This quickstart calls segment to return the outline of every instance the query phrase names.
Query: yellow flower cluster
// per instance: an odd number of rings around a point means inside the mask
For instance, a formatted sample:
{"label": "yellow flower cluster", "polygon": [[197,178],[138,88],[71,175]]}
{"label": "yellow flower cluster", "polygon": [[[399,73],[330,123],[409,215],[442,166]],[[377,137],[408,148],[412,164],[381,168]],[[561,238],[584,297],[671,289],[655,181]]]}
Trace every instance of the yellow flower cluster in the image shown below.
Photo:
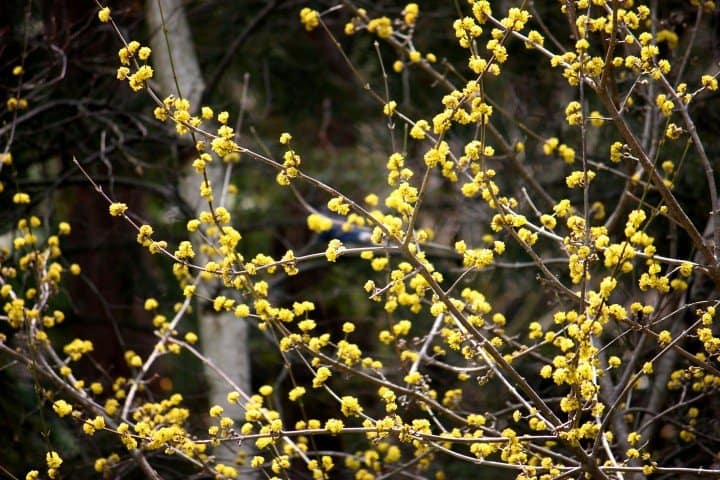
{"label": "yellow flower cluster", "polygon": [[111,12],[109,7],[102,7],[98,12],[98,18],[102,23],[106,23],[110,21],[111,17]]}
{"label": "yellow flower cluster", "polygon": [[146,81],[152,78],[154,73],[152,68],[148,64],[137,65],[137,69],[132,74],[130,67],[135,60],[147,61],[151,53],[151,49],[146,46],[142,46],[138,41],[132,41],[118,51],[118,55],[121,65],[117,70],[117,80],[127,80],[133,91],[139,91],[143,89]]}
{"label": "yellow flower cluster", "polygon": [[319,12],[306,7],[301,10],[299,14],[301,23],[302,23],[307,31],[311,31],[318,26],[320,21],[320,17]]}
{"label": "yellow flower cluster", "polygon": [[380,17],[372,19],[367,23],[367,28],[369,32],[376,34],[379,38],[384,39],[390,38],[393,33],[393,29],[391,20],[387,17],[383,16],[384,17]]}

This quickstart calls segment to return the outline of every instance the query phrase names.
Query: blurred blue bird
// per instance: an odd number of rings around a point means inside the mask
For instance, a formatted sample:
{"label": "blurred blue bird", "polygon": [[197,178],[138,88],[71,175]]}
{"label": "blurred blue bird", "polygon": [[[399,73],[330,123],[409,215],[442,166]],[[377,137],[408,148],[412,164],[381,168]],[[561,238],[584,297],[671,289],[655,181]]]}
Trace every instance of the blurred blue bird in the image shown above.
{"label": "blurred blue bird", "polygon": [[367,245],[371,243],[371,233],[367,229],[351,225],[349,230],[343,229],[344,222],[339,220],[333,219],[333,225],[330,229],[319,234],[319,239],[324,242],[328,242],[333,239],[338,239],[344,244]]}

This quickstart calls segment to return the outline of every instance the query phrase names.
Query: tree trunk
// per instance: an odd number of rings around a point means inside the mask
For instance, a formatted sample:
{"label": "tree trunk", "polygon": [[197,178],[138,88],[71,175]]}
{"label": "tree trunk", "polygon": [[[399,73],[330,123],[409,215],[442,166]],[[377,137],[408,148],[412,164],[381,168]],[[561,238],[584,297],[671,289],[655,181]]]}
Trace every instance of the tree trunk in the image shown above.
{"label": "tree trunk", "polygon": [[[185,11],[181,0],[148,0],[146,4],[146,14],[150,32],[151,57],[155,71],[154,77],[160,94],[166,96],[172,94],[189,100],[193,110],[197,111],[205,87]],[[226,374],[239,388],[248,393],[251,387],[249,358],[247,340],[247,324],[229,312],[217,313],[206,302],[197,306],[200,336],[204,353],[211,357],[216,366]],[[243,410],[237,405],[227,404],[226,395],[232,388],[212,370],[206,368],[210,404],[223,406],[226,415],[236,419],[243,418]],[[199,195],[200,178],[188,162],[179,188],[182,198],[198,213],[207,207],[207,203]],[[223,162],[213,162],[208,168],[207,172],[213,185],[222,185]],[[228,444],[228,448],[218,447],[214,453],[220,462],[232,462],[236,456],[236,447]],[[198,287],[198,296],[211,298],[218,293],[219,284],[203,282]],[[201,265],[207,260],[199,253],[195,260]]]}

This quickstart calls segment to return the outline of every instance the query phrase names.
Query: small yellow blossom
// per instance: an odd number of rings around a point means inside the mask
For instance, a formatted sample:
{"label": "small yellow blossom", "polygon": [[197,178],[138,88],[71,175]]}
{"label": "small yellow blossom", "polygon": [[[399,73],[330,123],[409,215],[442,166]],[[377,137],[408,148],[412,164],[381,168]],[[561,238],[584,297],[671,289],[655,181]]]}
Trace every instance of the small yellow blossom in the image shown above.
{"label": "small yellow blossom", "polygon": [[323,366],[319,368],[316,372],[315,378],[313,380],[313,388],[319,388],[324,385],[325,381],[333,374],[329,368]]}
{"label": "small yellow blossom", "polygon": [[569,188],[582,187],[591,182],[594,178],[596,174],[593,171],[589,170],[587,172],[579,171],[573,171],[570,175],[566,177],[566,183]]}
{"label": "small yellow blossom", "polygon": [[158,308],[159,304],[157,300],[153,298],[149,298],[145,300],[144,304],[144,308],[147,312],[148,311],[154,310]]}
{"label": "small yellow blossom", "polygon": [[305,7],[300,12],[300,20],[303,25],[307,31],[311,31],[316,28],[319,24],[320,17],[319,13],[315,10]]}
{"label": "small yellow blossom", "polygon": [[14,194],[12,200],[14,204],[19,204],[17,205],[25,204],[29,204],[30,202],[30,197],[27,193],[19,192]]}
{"label": "small yellow blossom", "polygon": [[384,115],[388,116],[392,116],[394,113],[397,106],[397,102],[393,100],[384,105],[383,111]]}
{"label": "small yellow blossom", "polygon": [[373,19],[368,22],[367,28],[369,32],[374,33],[379,37],[383,39],[391,38],[393,32],[392,21],[387,17],[383,16],[378,18]]}
{"label": "small yellow blossom", "polygon": [[630,432],[627,436],[627,440],[630,445],[635,445],[641,440],[642,436],[640,433],[636,432]]}
{"label": "small yellow blossom", "polygon": [[409,384],[411,385],[415,385],[420,383],[422,379],[422,375],[419,372],[415,371],[408,374],[404,377],[404,381]]}
{"label": "small yellow blossom", "polygon": [[425,120],[418,120],[415,124],[411,129],[410,134],[411,137],[418,140],[422,140],[426,137],[426,133],[430,128],[429,123]]}
{"label": "small yellow blossom", "polygon": [[559,139],[555,137],[550,138],[544,142],[543,147],[543,152],[547,155],[549,155],[553,153],[559,144]]}
{"label": "small yellow blossom", "polygon": [[53,403],[53,409],[59,417],[63,417],[71,413],[73,409],[72,406],[63,400],[58,400]]}
{"label": "small yellow blossom", "polygon": [[291,401],[296,401],[300,398],[306,393],[306,389],[302,386],[298,386],[294,388],[289,392],[288,396]]}
{"label": "small yellow blossom", "polygon": [[701,82],[703,86],[709,90],[714,91],[718,90],[718,79],[710,75],[703,75],[701,78]]}
{"label": "small yellow blossom", "polygon": [[148,59],[151,53],[151,49],[148,47],[144,46],[139,49],[138,53],[138,57],[139,59],[144,61]]}
{"label": "small yellow blossom", "polygon": [[408,3],[405,7],[401,13],[404,17],[404,21],[406,25],[411,26],[415,24],[419,13],[419,8],[417,3]]}
{"label": "small yellow blossom", "polygon": [[310,230],[317,233],[321,233],[330,230],[332,227],[333,223],[331,219],[327,217],[317,213],[311,213],[307,218],[307,225]]}
{"label": "small yellow blossom", "polygon": [[108,23],[111,17],[110,12],[111,14],[111,12],[109,7],[105,7],[101,9],[100,9],[98,13],[98,19],[103,23]]}
{"label": "small yellow blossom", "polygon": [[325,428],[329,433],[333,434],[337,434],[343,431],[344,425],[342,421],[338,419],[330,419],[325,423]]}
{"label": "small yellow blossom", "polygon": [[148,65],[141,65],[136,72],[128,77],[128,82],[130,86],[133,91],[139,91],[143,89],[145,85],[145,82],[153,77],[154,73],[153,69]]}
{"label": "small yellow blossom", "polygon": [[567,106],[565,110],[566,120],[569,125],[579,125],[582,121],[583,116],[581,104],[577,101],[571,101]]}
{"label": "small yellow blossom", "polygon": [[350,396],[343,396],[341,399],[341,411],[346,417],[353,416],[359,416],[363,412],[363,408],[359,404],[357,398]]}
{"label": "small yellow blossom", "polygon": [[60,457],[58,453],[54,451],[46,452],[46,463],[48,468],[55,469],[59,468],[63,462],[62,458]]}
{"label": "small yellow blossom", "polygon": [[679,138],[683,134],[684,130],[680,127],[674,123],[669,123],[665,131],[665,136],[671,140],[675,140]]}
{"label": "small yellow blossom", "polygon": [[642,367],[642,369],[643,373],[648,374],[652,374],[653,372],[653,366],[651,362],[645,362]]}

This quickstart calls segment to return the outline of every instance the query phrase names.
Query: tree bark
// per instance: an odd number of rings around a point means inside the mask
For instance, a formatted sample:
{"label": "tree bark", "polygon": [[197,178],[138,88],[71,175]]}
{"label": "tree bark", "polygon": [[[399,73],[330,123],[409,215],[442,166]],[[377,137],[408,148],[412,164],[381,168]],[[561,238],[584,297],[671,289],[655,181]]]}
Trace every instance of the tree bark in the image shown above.
{"label": "tree bark", "polygon": [[[155,70],[154,78],[159,92],[163,97],[172,94],[189,100],[193,111],[198,111],[205,86],[200,68],[186,14],[181,0],[148,0],[146,4],[146,14],[150,32],[151,59]],[[199,318],[199,331],[204,353],[212,356],[213,362],[241,389],[247,394],[250,390],[250,366],[247,339],[247,324],[229,312],[216,313],[206,302],[197,307]],[[227,404],[226,395],[232,388],[213,371],[206,367],[210,404],[223,406],[226,415],[236,419],[243,418],[244,411],[237,405]],[[207,207],[207,202],[199,196],[200,179],[188,162],[179,188],[182,198],[198,213]],[[211,183],[216,186],[222,184],[223,162],[212,162],[207,171]],[[234,462],[237,451],[234,445],[227,445],[231,448],[217,448],[214,453],[218,460],[224,462]],[[198,287],[198,296],[210,298],[218,294],[220,284],[203,282]],[[207,259],[199,253],[195,260],[203,265]]]}

